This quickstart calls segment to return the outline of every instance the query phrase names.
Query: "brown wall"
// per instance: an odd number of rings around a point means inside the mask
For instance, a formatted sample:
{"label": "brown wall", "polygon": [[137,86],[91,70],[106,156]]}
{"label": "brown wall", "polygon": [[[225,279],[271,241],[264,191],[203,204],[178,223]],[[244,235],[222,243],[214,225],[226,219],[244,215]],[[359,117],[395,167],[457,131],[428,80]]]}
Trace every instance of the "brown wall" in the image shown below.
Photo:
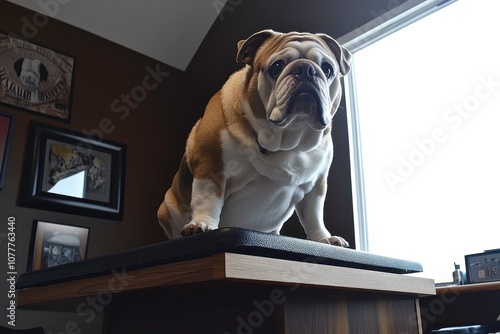
{"label": "brown wall", "polygon": [[[163,233],[156,220],[156,211],[178,165],[183,149],[183,143],[191,126],[190,122],[183,120],[189,111],[185,73],[88,33],[49,18],[34,34],[32,29],[27,40],[75,58],[74,88],[70,124],[0,104],[0,110],[15,115],[15,126],[4,188],[0,192],[0,233],[6,233],[8,216],[16,217],[16,265],[19,274],[26,270],[33,219],[82,226],[90,228],[88,257],[95,257],[165,240]],[[110,119],[115,128],[103,138],[127,145],[124,215],[122,221],[116,221],[28,208],[17,206],[25,154],[29,122],[33,120],[79,132],[98,130],[101,120],[106,118]],[[157,88],[149,91],[146,98],[122,120],[118,117],[124,114],[112,112],[111,103],[125,94],[130,94],[133,88],[141,85],[149,67],[156,69],[158,65],[161,72],[169,72],[168,77],[162,78]],[[26,20],[33,22],[33,12],[11,4],[5,1],[0,1],[0,31],[26,37]],[[1,268],[6,268],[6,255],[0,259]],[[6,239],[0,239],[3,254]]]}

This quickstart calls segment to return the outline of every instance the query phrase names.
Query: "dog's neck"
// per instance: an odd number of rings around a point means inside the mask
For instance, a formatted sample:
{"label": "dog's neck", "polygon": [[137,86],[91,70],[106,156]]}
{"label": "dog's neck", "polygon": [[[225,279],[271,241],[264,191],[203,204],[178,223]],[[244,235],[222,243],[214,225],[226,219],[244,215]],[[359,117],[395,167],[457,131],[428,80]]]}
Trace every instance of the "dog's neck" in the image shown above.
{"label": "dog's neck", "polygon": [[[264,120],[258,120],[254,119],[250,123],[253,135],[258,146],[260,153],[267,154],[280,151],[290,151],[298,149],[305,152],[313,149],[321,143],[325,135],[330,133],[331,125],[322,131],[318,131],[311,128],[309,126],[297,127],[293,129],[281,129],[271,128],[275,126]],[[251,124],[254,122],[258,124]]]}

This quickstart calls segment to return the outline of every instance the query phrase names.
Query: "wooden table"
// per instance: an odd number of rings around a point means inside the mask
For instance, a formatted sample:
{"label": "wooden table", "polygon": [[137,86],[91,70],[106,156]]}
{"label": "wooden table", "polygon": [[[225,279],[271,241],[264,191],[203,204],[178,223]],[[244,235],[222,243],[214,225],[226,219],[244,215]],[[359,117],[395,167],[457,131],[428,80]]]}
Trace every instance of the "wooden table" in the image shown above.
{"label": "wooden table", "polygon": [[493,325],[498,328],[500,327],[500,282],[491,282],[487,283],[480,283],[465,285],[453,285],[436,288],[436,296],[429,296],[421,299],[422,326],[427,331],[448,327],[479,325]]}
{"label": "wooden table", "polygon": [[18,307],[27,309],[60,310],[75,312],[80,315],[82,322],[92,318],[92,312],[105,312],[105,327],[102,333],[215,333],[222,334],[245,333],[312,333],[316,334],[327,333],[423,333],[420,317],[419,297],[435,295],[434,280],[398,274],[321,264],[314,261],[303,262],[224,252],[207,257],[87,278],[51,285],[23,289],[18,292]]}

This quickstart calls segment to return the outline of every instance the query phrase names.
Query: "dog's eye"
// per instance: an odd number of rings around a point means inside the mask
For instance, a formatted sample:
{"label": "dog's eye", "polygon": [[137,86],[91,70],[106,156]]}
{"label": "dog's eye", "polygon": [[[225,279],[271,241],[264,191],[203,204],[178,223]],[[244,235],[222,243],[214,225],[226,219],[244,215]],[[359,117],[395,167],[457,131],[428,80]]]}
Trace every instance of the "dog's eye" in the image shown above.
{"label": "dog's eye", "polygon": [[321,65],[321,69],[322,69],[325,75],[328,79],[332,77],[334,73],[334,70],[331,64],[325,62]]}
{"label": "dog's eye", "polygon": [[273,78],[277,78],[283,70],[284,68],[284,61],[282,60],[278,60],[274,62],[273,62],[270,67],[269,69],[269,73]]}

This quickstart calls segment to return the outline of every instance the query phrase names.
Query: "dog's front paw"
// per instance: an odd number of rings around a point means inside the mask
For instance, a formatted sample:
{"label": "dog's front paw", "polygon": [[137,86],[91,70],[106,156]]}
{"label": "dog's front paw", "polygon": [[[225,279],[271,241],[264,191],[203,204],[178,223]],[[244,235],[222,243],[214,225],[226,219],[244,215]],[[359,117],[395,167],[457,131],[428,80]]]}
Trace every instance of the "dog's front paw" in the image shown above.
{"label": "dog's front paw", "polygon": [[186,236],[205,232],[207,231],[216,229],[217,228],[213,226],[202,221],[203,222],[196,222],[192,221],[184,226],[181,232],[181,236]]}
{"label": "dog's front paw", "polygon": [[326,237],[319,240],[317,241],[321,242],[337,246],[345,247],[349,247],[350,246],[348,242],[343,238],[338,236],[329,236],[331,237]]}

